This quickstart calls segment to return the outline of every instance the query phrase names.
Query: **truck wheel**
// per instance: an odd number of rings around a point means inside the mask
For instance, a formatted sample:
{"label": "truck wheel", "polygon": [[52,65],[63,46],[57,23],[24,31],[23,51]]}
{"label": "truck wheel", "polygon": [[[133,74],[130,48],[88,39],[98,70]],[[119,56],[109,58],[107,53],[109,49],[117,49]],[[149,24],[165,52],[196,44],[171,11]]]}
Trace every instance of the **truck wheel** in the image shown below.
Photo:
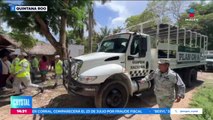
{"label": "truck wheel", "polygon": [[192,87],[193,86],[192,83],[193,82],[197,80],[197,71],[194,69],[190,69],[186,71],[190,71],[185,73],[190,73],[187,75],[185,74],[186,86],[188,87]]}
{"label": "truck wheel", "polygon": [[192,69],[193,78],[192,79],[193,82],[197,81],[197,70],[196,69]]}
{"label": "truck wheel", "polygon": [[120,81],[118,81],[112,80],[114,81],[110,81],[102,85],[104,86],[100,87],[99,91],[95,97],[95,106],[98,108],[122,108],[126,106],[128,102],[129,96],[129,91],[127,86],[124,82]]}

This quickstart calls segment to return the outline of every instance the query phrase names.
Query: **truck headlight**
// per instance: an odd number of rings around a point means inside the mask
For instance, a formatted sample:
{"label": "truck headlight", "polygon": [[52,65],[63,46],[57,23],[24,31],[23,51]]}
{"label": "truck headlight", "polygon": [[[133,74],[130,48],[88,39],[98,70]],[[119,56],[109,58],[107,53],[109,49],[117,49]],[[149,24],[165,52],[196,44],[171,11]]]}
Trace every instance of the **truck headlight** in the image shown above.
{"label": "truck headlight", "polygon": [[95,80],[96,78],[97,80],[97,76],[80,76],[79,78],[79,82],[86,82],[87,83]]}

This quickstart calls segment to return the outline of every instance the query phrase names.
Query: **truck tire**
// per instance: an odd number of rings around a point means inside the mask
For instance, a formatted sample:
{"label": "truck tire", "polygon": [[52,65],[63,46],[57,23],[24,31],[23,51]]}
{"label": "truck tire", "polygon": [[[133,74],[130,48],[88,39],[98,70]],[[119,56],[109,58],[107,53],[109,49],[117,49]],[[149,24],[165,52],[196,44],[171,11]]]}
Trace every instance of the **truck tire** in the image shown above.
{"label": "truck tire", "polygon": [[116,80],[110,80],[102,85],[99,90],[95,97],[95,106],[98,108],[123,108],[127,105],[129,98],[129,91],[127,85],[126,86],[125,82]]}
{"label": "truck tire", "polygon": [[[192,82],[196,81],[197,79],[197,73],[196,69],[187,69],[187,71],[185,75],[184,74],[185,80],[186,83],[185,83],[188,88],[189,86],[189,88],[193,86]],[[188,74],[187,75],[187,73],[188,73]]]}
{"label": "truck tire", "polygon": [[192,72],[193,76],[192,81],[195,82],[197,81],[197,69],[192,69]]}

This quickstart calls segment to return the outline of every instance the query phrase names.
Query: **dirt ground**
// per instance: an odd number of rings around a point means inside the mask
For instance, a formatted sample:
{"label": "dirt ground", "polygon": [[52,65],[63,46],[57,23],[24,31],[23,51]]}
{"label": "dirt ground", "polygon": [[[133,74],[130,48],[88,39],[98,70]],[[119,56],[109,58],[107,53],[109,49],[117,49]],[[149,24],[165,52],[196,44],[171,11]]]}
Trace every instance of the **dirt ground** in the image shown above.
{"label": "dirt ground", "polygon": [[[94,108],[94,102],[93,98],[90,98],[73,95],[68,95],[61,83],[56,89],[52,89],[51,85],[52,86],[54,82],[53,80],[50,80],[45,83],[45,90],[43,94],[36,94],[38,93],[35,89],[31,88],[27,88],[24,93],[23,95],[32,95],[33,97],[33,107],[56,107],[60,107],[60,108],[64,107],[69,108],[69,107],[88,108]],[[10,112],[10,104],[9,97],[6,95],[11,91],[10,90],[3,92],[0,93],[0,120],[63,120],[117,120],[158,120],[160,119],[159,115],[122,115],[110,117],[106,117],[101,115],[11,115]],[[202,85],[204,82],[204,80],[208,80],[205,82],[208,82],[213,83],[213,73],[200,72],[198,75],[198,81],[195,83],[193,88],[187,89],[185,97],[185,99],[178,103],[174,103],[173,107],[176,108],[185,108],[189,107],[190,100],[191,100],[193,95],[196,91],[198,87]],[[152,91],[145,91],[141,96],[137,97],[131,97],[127,106],[129,108],[135,108],[148,107],[157,108],[158,106],[156,103],[155,97]],[[181,115],[172,115],[172,119],[175,120],[179,120],[185,116]]]}

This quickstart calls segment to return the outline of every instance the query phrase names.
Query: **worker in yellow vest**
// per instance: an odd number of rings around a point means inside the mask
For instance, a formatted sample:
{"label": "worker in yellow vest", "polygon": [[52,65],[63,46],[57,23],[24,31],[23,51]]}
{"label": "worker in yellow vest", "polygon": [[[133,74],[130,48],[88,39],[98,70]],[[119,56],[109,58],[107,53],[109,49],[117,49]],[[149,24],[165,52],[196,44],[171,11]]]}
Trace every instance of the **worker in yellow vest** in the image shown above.
{"label": "worker in yellow vest", "polygon": [[15,72],[15,79],[13,83],[13,88],[14,90],[16,95],[21,94],[20,89],[21,82],[23,82],[26,87],[30,86],[33,87],[38,88],[38,91],[39,89],[42,94],[43,92],[43,87],[38,86],[40,85],[33,84],[31,83],[30,70],[30,66],[28,61],[25,57],[28,55],[26,53],[22,52],[19,56],[20,60],[18,64],[17,68]]}
{"label": "worker in yellow vest", "polygon": [[60,59],[60,57],[61,56],[57,55],[55,57],[55,69],[56,79],[55,77],[56,80],[54,85],[53,88],[57,87],[58,81],[58,80],[62,78],[63,70],[63,63]]}
{"label": "worker in yellow vest", "polygon": [[32,57],[32,62],[31,60],[32,64],[31,62],[32,69],[31,72],[32,70],[31,74],[32,72],[31,77],[32,75],[32,80],[35,80],[36,78],[36,74],[38,73],[39,67],[39,62],[36,56],[34,54]]}
{"label": "worker in yellow vest", "polygon": [[14,75],[17,68],[18,62],[19,64],[19,60],[18,55],[20,55],[16,52],[12,52],[10,55],[12,59],[12,62],[10,66],[10,75],[7,79],[6,82],[8,85],[12,85]]}

